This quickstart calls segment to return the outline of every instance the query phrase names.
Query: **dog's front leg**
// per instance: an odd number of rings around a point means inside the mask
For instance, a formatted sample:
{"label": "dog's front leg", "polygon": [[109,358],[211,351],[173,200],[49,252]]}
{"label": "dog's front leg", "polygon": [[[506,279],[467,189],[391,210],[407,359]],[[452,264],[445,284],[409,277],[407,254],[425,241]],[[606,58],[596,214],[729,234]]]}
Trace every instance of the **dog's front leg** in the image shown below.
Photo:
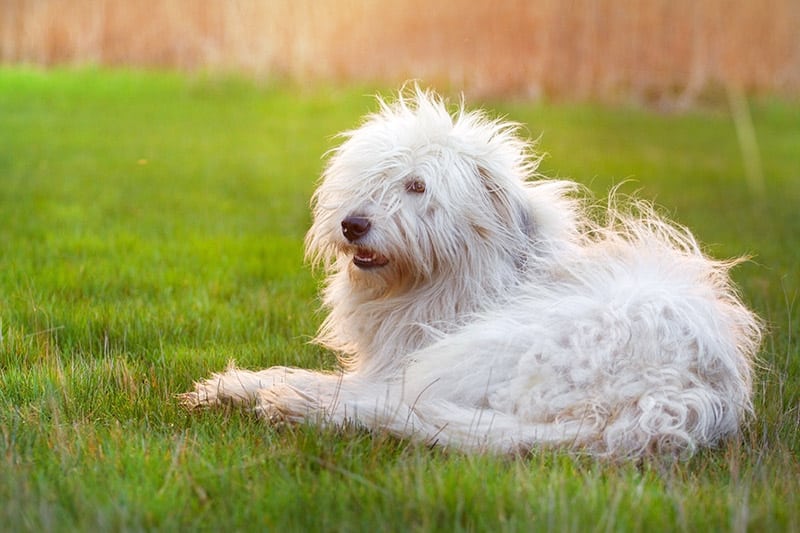
{"label": "dog's front leg", "polygon": [[223,405],[237,405],[252,406],[257,413],[272,423],[307,421],[313,423],[340,425],[353,422],[372,429],[389,429],[398,433],[408,426],[415,418],[410,407],[403,402],[403,392],[401,384],[372,380],[353,373],[325,373],[286,367],[273,367],[259,371],[242,370],[232,365],[224,372],[215,374],[205,380],[195,383],[194,390],[180,396],[181,403],[190,409]]}
{"label": "dog's front leg", "polygon": [[286,373],[281,381],[258,391],[255,408],[256,412],[271,422],[296,422],[307,421],[315,423],[339,425],[355,417],[351,405],[365,394],[364,386],[359,376],[345,373],[332,374],[315,372],[298,369],[289,369],[292,373]]}
{"label": "dog's front leg", "polygon": [[333,374],[325,374],[310,372],[305,370],[286,367],[272,367],[265,370],[255,371],[239,369],[232,363],[225,372],[213,374],[210,378],[194,383],[194,390],[179,396],[181,402],[186,408],[212,407],[218,405],[257,404],[260,391],[293,383],[297,386],[306,386],[315,382],[338,382],[340,376]]}
{"label": "dog's front leg", "polygon": [[259,391],[255,410],[270,422],[298,422],[305,421],[318,424],[339,426],[352,423],[370,429],[386,429],[407,428],[414,417],[410,407],[403,401],[401,384],[373,380],[354,373],[332,374],[323,374],[301,370],[299,374],[293,374],[282,383]]}

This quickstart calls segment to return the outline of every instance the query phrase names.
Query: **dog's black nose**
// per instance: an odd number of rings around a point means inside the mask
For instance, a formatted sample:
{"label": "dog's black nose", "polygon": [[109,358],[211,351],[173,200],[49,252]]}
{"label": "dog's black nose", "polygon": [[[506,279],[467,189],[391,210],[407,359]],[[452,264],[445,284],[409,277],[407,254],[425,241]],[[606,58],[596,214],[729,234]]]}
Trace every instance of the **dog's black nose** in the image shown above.
{"label": "dog's black nose", "polygon": [[370,222],[366,217],[352,216],[347,216],[341,223],[343,236],[349,241],[353,242],[364,236],[369,230],[371,226]]}

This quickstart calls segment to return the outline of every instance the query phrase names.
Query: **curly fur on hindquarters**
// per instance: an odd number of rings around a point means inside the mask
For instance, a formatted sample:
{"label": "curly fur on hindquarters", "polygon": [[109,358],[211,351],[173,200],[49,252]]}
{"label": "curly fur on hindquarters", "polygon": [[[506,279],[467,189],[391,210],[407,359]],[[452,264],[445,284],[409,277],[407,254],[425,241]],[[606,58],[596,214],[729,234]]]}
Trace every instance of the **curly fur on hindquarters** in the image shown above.
{"label": "curly fur on hindquarters", "polygon": [[233,368],[198,383],[181,399],[191,407],[227,402],[252,404],[267,419],[332,424],[355,422],[365,427],[465,450],[514,451],[544,445],[577,447],[597,454],[632,457],[650,453],[687,453],[736,433],[750,408],[752,360],[760,342],[760,322],[741,302],[726,273],[733,263],[706,258],[688,230],[662,220],[646,203],[633,201],[623,211],[612,198],[602,223],[591,221],[571,182],[536,179],[537,157],[514,125],[459,106],[451,112],[437,95],[414,87],[392,102],[379,100],[379,107],[333,151],[313,199],[313,223],[306,239],[307,258],[324,267],[327,276],[322,298],[328,314],[315,340],[339,354],[343,371],[329,374],[279,366],[256,372]]}

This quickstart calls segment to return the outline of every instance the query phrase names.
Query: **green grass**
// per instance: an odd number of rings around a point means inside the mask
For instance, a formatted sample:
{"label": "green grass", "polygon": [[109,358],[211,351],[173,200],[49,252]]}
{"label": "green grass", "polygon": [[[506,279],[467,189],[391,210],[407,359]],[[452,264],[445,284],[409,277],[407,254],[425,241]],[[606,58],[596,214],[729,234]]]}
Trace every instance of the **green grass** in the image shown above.
{"label": "green grass", "polygon": [[525,458],[469,457],[350,429],[318,431],[307,427],[273,429],[241,411],[186,414],[173,397],[232,358],[249,368],[281,364],[331,369],[335,358],[307,342],[320,320],[315,297],[317,282],[302,262],[302,237],[309,223],[308,201],[333,134],[352,125],[373,105],[363,89],[258,87],[234,80],[189,79],[168,74],[0,69],[0,529],[17,530],[450,530],[527,531],[800,530],[800,360],[797,340],[800,279],[800,105],[765,100],[754,102],[752,112],[767,181],[763,198],[754,199],[748,189],[732,120],[723,107],[665,116],[642,110],[491,102],[485,105],[524,123],[549,154],[543,172],[584,182],[601,198],[609,187],[630,178],[622,190],[655,199],[670,215],[692,227],[715,256],[753,254],[754,260],[734,271],[746,299],[770,324],[756,386],[756,416],[739,439],[680,463],[612,464],[544,450]]}

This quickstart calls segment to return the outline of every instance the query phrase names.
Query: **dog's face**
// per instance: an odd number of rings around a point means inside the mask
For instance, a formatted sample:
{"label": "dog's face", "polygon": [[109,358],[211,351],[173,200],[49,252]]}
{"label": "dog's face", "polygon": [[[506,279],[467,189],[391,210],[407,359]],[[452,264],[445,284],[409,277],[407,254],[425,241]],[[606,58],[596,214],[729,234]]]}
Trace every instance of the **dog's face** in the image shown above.
{"label": "dog's face", "polygon": [[526,152],[527,144],[515,138],[513,126],[486,119],[482,114],[461,111],[453,117],[440,99],[417,89],[411,100],[403,98],[391,105],[381,102],[381,111],[370,116],[360,128],[345,134],[346,140],[333,153],[313,200],[314,221],[307,237],[307,254],[337,272],[346,271],[353,283],[383,284],[395,287],[428,282],[442,276],[464,275],[466,262],[473,262],[479,257],[483,263],[519,262],[533,231],[532,219],[523,182],[534,164]]}

